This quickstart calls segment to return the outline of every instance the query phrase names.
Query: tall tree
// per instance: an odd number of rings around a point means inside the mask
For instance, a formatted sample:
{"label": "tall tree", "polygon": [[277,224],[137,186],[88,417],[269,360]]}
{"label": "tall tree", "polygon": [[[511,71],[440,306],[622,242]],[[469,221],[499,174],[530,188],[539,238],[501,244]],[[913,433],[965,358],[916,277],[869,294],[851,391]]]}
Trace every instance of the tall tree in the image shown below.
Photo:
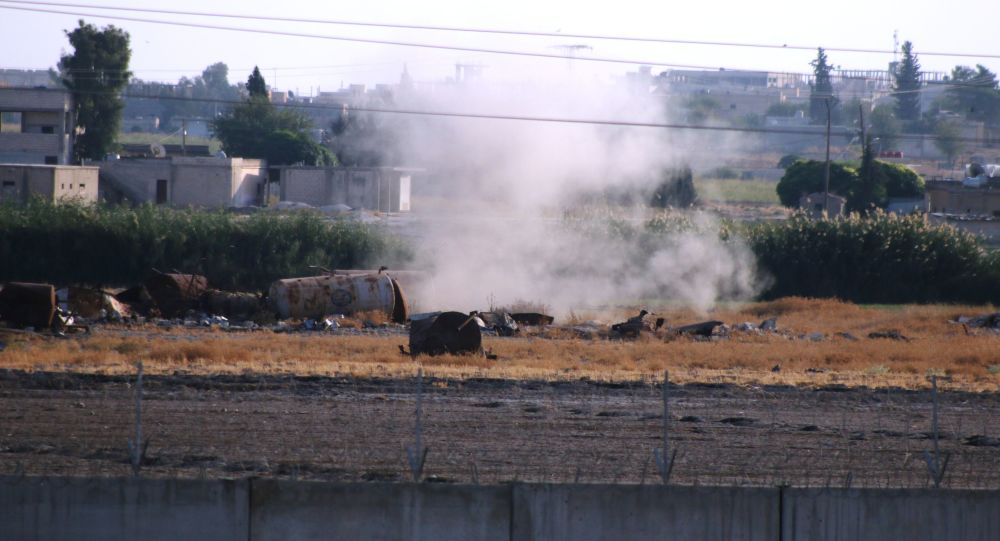
{"label": "tall tree", "polygon": [[870,118],[872,136],[880,140],[879,150],[890,150],[895,149],[901,131],[899,123],[894,114],[894,107],[887,104],[883,104],[875,107],[872,111]]}
{"label": "tall tree", "polygon": [[[327,149],[311,139],[308,130],[313,126],[308,118],[294,110],[275,107],[266,97],[252,92],[248,99],[212,121],[211,126],[213,133],[222,143],[223,151],[232,156],[266,159],[270,165],[284,165],[302,163],[309,165],[334,165],[336,160]],[[248,89],[255,78],[259,78],[260,87],[267,88],[256,67],[248,82]]]}
{"label": "tall tree", "polygon": [[980,120],[990,123],[1000,121],[1000,87],[998,83],[996,74],[982,65],[977,65],[975,69],[964,66],[956,66],[949,77],[951,85],[948,89],[946,103],[957,112],[964,113],[968,119]]}
{"label": "tall tree", "polygon": [[895,82],[896,116],[901,120],[908,122],[915,122],[919,120],[921,111],[919,91],[921,87],[920,76],[920,66],[917,56],[913,51],[913,47],[911,41],[906,41],[902,46],[903,59],[896,67],[894,78]]}
{"label": "tall tree", "polygon": [[257,66],[255,66],[247,81],[246,87],[251,98],[260,97],[267,98],[268,94],[267,91],[266,83]]}
{"label": "tall tree", "polygon": [[832,67],[828,62],[827,56],[823,48],[818,48],[817,57],[810,63],[814,70],[814,80],[811,85],[810,104],[810,119],[813,124],[826,124],[829,104],[830,112],[835,108],[836,100],[833,90],[831,75]]}
{"label": "tall tree", "polygon": [[64,86],[71,91],[74,99],[77,125],[80,129],[74,145],[74,160],[86,159],[97,160],[113,149],[121,124],[121,118],[124,104],[120,94],[132,76],[128,68],[131,54],[129,33],[110,25],[101,30],[80,20],[76,29],[64,32],[75,52],[61,56],[58,66],[61,80]]}
{"label": "tall tree", "polygon": [[958,124],[951,120],[939,120],[934,127],[935,145],[946,157],[949,164],[953,164],[957,155],[963,151],[963,144],[961,138],[961,130]]}

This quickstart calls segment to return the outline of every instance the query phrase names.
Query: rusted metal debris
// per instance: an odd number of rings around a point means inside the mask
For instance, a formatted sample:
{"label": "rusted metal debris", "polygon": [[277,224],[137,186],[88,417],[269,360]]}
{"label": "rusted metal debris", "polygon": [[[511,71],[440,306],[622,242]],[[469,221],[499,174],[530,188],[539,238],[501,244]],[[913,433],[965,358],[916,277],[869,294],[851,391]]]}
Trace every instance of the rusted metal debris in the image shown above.
{"label": "rusted metal debris", "polygon": [[679,327],[672,329],[679,334],[687,334],[699,336],[710,337],[715,329],[724,323],[716,320],[712,320]]}
{"label": "rusted metal debris", "polygon": [[0,292],[0,318],[15,327],[25,327],[48,328],[52,325],[57,309],[55,287],[49,284],[17,282],[11,282],[6,284]]}
{"label": "rusted metal debris", "polygon": [[260,295],[251,293],[223,291],[211,289],[205,292],[201,300],[202,307],[207,314],[220,315],[231,320],[242,321],[264,319],[264,307],[263,300]]}
{"label": "rusted metal debris", "polygon": [[144,287],[154,302],[162,317],[173,318],[182,316],[188,311],[199,307],[201,296],[208,290],[208,280],[204,276],[192,274],[156,273],[144,282]]}
{"label": "rusted metal debris", "polygon": [[513,320],[520,325],[533,326],[545,326],[553,324],[554,320],[554,317],[539,313],[515,313],[510,315]]}
{"label": "rusted metal debris", "polygon": [[386,274],[377,273],[362,275],[328,275],[278,280],[271,284],[268,296],[268,302],[279,318],[320,318],[330,314],[347,314],[376,310],[386,312],[396,324],[406,322],[407,314],[406,302],[399,284]]}
{"label": "rusted metal debris", "polygon": [[475,316],[457,312],[443,312],[427,317],[411,321],[409,340],[410,354],[414,356],[423,354],[431,356],[446,354],[482,354],[482,334],[479,326],[475,321]]}
{"label": "rusted metal debris", "polygon": [[511,315],[505,312],[475,312],[470,315],[477,315],[482,323],[482,327],[495,331],[498,335],[507,337],[512,336],[519,331],[518,325]]}

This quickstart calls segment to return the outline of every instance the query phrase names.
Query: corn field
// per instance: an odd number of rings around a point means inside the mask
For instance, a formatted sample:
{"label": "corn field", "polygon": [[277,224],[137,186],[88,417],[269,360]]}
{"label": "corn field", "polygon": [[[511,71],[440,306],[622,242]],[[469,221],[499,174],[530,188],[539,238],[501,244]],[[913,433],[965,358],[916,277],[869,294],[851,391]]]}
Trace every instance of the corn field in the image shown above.
{"label": "corn field", "polygon": [[242,216],[220,211],[181,210],[150,206],[131,208],[66,204],[54,205],[36,201],[23,206],[0,206],[0,281],[41,281],[59,284],[126,285],[141,281],[155,269],[166,272],[174,270],[204,274],[215,288],[264,290],[270,282],[278,278],[316,273],[310,266],[333,268],[354,268],[374,264],[393,264],[405,258],[404,248],[379,227],[345,220],[329,221],[314,213],[303,212],[287,215],[264,213]]}

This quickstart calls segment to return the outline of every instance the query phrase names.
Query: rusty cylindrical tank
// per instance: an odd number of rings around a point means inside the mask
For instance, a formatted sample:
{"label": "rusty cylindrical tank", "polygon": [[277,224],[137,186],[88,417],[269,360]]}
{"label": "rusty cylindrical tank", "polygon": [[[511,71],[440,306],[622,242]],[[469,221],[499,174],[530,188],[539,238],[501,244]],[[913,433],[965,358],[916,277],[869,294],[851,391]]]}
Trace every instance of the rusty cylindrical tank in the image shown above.
{"label": "rusty cylindrical tank", "polygon": [[385,312],[396,322],[405,322],[406,316],[405,302],[397,283],[386,274],[346,275],[329,275],[277,280],[270,286],[268,297],[268,302],[279,318],[318,318],[332,314],[346,314],[376,310]]}

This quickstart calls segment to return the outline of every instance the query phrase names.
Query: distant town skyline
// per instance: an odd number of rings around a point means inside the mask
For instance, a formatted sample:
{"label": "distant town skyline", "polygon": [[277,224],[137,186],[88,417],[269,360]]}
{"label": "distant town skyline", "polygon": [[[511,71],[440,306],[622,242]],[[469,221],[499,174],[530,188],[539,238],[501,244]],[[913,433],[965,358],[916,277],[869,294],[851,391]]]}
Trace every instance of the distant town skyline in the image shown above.
{"label": "distant town skyline", "polygon": [[[715,45],[676,44],[383,28],[145,13],[67,6],[14,4],[0,0],[0,6],[83,13],[87,16],[0,9],[0,68],[43,69],[55,66],[61,53],[70,49],[63,32],[76,26],[78,18],[99,26],[112,24],[128,31],[132,39],[132,72],[142,80],[170,82],[200,74],[203,68],[220,60],[230,67],[230,82],[242,82],[256,64],[272,87],[307,95],[353,83],[397,83],[405,65],[416,82],[441,81],[454,74],[456,63],[481,65],[487,80],[504,82],[571,75],[578,79],[608,80],[649,62],[655,73],[678,66],[808,73],[816,51]],[[892,59],[893,33],[898,32],[898,42],[912,41],[924,70],[948,72],[953,66],[982,64],[994,71],[1000,71],[1000,44],[986,31],[978,31],[975,22],[999,19],[1000,5],[970,0],[957,0],[946,7],[928,0],[917,0],[902,6],[852,0],[819,8],[786,0],[749,4],[734,2],[657,5],[629,0],[595,6],[566,2],[531,3],[520,0],[490,4],[432,0],[418,4],[396,0],[365,4],[317,4],[294,0],[277,3],[248,0],[236,6],[180,0],[163,5],[131,1],[93,0],[79,4],[282,17],[509,30],[570,34],[590,34],[684,40],[886,51],[875,53],[828,51],[832,64],[852,69],[884,69]],[[107,16],[115,16],[304,34],[558,55],[568,54],[633,61],[612,63],[425,48],[177,26],[114,19]],[[942,56],[930,53],[972,53],[982,57]]]}

